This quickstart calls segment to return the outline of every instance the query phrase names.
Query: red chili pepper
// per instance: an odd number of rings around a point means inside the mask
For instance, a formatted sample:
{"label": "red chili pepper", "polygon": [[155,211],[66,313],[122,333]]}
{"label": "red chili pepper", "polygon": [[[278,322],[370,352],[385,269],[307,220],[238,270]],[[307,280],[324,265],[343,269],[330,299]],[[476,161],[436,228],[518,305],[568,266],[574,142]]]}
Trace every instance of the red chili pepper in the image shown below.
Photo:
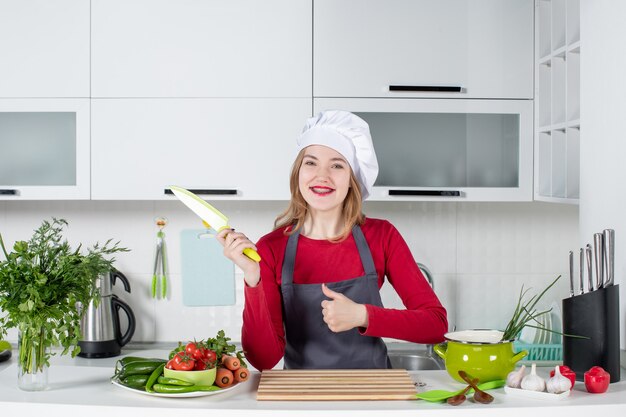
{"label": "red chili pepper", "polygon": [[607,391],[610,381],[610,374],[603,369],[602,367],[598,366],[594,366],[584,373],[584,378],[585,386],[588,392],[593,393],[603,393]]}

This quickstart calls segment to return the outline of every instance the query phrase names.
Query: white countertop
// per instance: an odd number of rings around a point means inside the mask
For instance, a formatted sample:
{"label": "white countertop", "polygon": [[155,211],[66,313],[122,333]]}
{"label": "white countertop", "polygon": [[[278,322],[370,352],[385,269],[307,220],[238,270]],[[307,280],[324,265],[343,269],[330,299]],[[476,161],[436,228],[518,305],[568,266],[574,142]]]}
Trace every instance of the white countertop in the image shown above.
{"label": "white countertop", "polygon": [[[17,388],[16,356],[9,361],[0,365],[0,407],[3,415],[30,415],[39,412],[48,416],[67,416],[76,413],[83,413],[92,417],[115,415],[121,417],[143,415],[171,417],[200,416],[206,417],[209,409],[228,411],[226,416],[293,416],[295,412],[300,416],[320,415],[323,411],[324,416],[373,416],[380,417],[381,412],[392,412],[394,416],[436,415],[493,416],[527,416],[530,412],[534,417],[543,415],[553,417],[555,412],[576,416],[588,417],[590,413],[604,413],[625,415],[626,410],[626,380],[611,384],[606,394],[588,394],[583,383],[577,382],[570,396],[562,400],[531,400],[506,394],[502,388],[490,391],[496,400],[488,406],[467,401],[458,407],[421,401],[256,401],[256,390],[261,375],[254,371],[249,380],[230,391],[211,396],[192,398],[164,398],[147,396],[125,390],[110,383],[115,361],[121,358],[93,359],[62,357],[53,357],[49,373],[49,389],[41,392],[25,392]],[[415,371],[410,373],[414,381],[427,383],[418,390],[442,389],[461,389],[462,385],[452,380],[445,371]],[[124,351],[123,355],[166,358],[168,351],[155,349]],[[540,376],[547,377],[550,368],[540,368]]]}

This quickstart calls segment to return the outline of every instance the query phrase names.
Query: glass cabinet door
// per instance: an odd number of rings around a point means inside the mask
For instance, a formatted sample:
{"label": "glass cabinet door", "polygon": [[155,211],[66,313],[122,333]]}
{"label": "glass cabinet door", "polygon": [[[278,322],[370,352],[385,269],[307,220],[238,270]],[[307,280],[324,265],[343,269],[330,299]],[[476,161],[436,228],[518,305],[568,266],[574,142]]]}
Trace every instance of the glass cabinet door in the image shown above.
{"label": "glass cabinet door", "polygon": [[0,199],[89,199],[89,99],[0,99]]}
{"label": "glass cabinet door", "polygon": [[316,112],[325,109],[342,109],[351,111],[363,118],[369,125],[379,164],[379,172],[371,199],[377,200],[458,199],[477,201],[532,201],[532,100],[435,100],[413,99],[392,100],[386,99],[316,99]]}

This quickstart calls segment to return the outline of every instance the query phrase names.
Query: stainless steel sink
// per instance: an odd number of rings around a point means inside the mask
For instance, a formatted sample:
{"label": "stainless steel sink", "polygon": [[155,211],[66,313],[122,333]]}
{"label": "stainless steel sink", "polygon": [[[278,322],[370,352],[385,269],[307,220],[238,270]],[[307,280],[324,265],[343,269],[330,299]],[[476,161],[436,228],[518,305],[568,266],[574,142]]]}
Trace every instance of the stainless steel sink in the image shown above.
{"label": "stainless steel sink", "polygon": [[397,351],[389,350],[388,355],[391,362],[392,368],[396,369],[419,370],[444,370],[445,366],[442,359],[429,349],[428,350],[410,351]]}

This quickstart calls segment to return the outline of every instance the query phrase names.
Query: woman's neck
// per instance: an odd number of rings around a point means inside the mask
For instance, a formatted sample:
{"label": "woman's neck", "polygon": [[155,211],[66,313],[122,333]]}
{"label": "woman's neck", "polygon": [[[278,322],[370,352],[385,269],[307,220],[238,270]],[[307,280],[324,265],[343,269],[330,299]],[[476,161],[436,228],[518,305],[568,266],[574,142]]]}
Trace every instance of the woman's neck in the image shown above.
{"label": "woman's neck", "polygon": [[322,239],[327,240],[335,238],[342,233],[344,226],[344,220],[341,215],[341,212],[336,213],[316,212],[309,212],[305,220],[301,234],[312,239]]}

